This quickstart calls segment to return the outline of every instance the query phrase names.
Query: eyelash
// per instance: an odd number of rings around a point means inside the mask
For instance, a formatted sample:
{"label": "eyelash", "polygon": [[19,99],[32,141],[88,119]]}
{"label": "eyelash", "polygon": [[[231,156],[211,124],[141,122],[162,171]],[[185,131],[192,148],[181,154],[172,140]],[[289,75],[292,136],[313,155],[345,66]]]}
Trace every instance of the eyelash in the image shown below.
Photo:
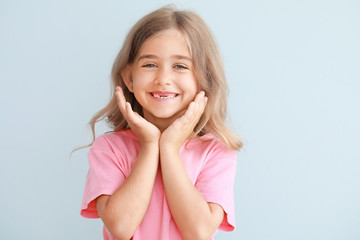
{"label": "eyelash", "polygon": [[156,67],[156,65],[154,64],[146,64],[141,67]]}
{"label": "eyelash", "polygon": [[[185,65],[177,64],[173,66],[175,67],[173,68],[184,69],[188,69]],[[146,64],[141,67],[156,67],[156,65],[152,63],[148,63],[150,64]]]}
{"label": "eyelash", "polygon": [[[177,64],[173,66],[175,67],[173,68],[178,69],[187,69],[189,68],[184,65],[178,64]],[[146,64],[141,67],[149,68],[158,67],[154,64]]]}
{"label": "eyelash", "polygon": [[183,65],[178,64],[174,66],[174,68],[181,69],[189,69],[187,67]]}

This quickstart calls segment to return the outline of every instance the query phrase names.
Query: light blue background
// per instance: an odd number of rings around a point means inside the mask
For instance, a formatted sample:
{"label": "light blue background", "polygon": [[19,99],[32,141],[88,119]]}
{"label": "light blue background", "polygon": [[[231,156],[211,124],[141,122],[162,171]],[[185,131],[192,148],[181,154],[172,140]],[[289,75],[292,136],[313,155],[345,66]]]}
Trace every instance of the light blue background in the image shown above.
{"label": "light blue background", "polygon": [[[338,0],[272,1],[260,0],[242,1],[228,0],[224,1],[174,1],[178,7],[192,9],[199,13],[212,29],[222,53],[230,88],[229,111],[234,128],[248,143],[238,155],[238,169],[235,188],[237,229],[231,233],[219,233],[215,239],[274,240],[351,240],[360,239],[360,112],[360,1]],[[1,196],[0,239],[101,239],[101,221],[81,218],[79,214],[87,167],[87,149],[75,152],[70,165],[68,161],[69,152],[75,147],[89,143],[92,137],[86,124],[94,113],[105,105],[109,97],[111,65],[129,28],[143,15],[170,2],[162,1],[2,1],[0,3],[0,107],[0,135],[1,161],[0,172]],[[99,125],[98,135],[105,131],[106,127]]]}

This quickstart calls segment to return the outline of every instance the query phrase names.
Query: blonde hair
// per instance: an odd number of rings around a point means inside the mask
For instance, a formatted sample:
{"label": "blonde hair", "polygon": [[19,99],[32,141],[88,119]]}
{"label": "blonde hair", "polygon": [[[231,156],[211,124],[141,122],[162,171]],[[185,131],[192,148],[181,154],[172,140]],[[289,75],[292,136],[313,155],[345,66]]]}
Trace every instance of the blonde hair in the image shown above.
{"label": "blonde hair", "polygon": [[212,35],[209,29],[203,20],[196,13],[189,11],[180,11],[170,7],[163,7],[145,16],[134,25],[128,34],[121,49],[114,62],[112,69],[112,97],[106,107],[97,112],[91,119],[89,123],[93,134],[93,141],[87,146],[91,146],[95,138],[95,124],[100,121],[105,119],[111,128],[115,131],[125,130],[129,128],[128,124],[118,108],[116,97],[114,93],[116,86],[120,86],[123,90],[126,99],[132,106],[133,110],[142,115],[142,108],[133,95],[127,88],[122,78],[121,73],[127,65],[133,62],[143,43],[150,37],[163,31],[171,29],[175,29],[182,33],[188,42],[193,61],[195,75],[201,88],[205,93],[208,98],[208,102],[203,114],[195,128],[193,133],[190,139],[210,133],[219,138],[231,149],[238,150],[243,146],[242,142],[226,127],[225,122],[227,110],[226,99],[228,92],[222,61]]}

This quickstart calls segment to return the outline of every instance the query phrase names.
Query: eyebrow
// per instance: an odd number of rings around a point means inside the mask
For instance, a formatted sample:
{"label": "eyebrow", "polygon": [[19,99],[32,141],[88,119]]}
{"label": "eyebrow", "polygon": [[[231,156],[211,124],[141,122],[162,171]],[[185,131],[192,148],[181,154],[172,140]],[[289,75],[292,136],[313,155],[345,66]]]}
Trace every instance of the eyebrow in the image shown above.
{"label": "eyebrow", "polygon": [[[156,55],[150,54],[144,54],[146,55],[142,55],[136,60],[139,61],[142,59],[148,58],[152,59],[155,59],[160,58]],[[187,60],[191,62],[192,61],[190,57],[182,55],[172,55],[171,58],[178,59],[182,59]]]}

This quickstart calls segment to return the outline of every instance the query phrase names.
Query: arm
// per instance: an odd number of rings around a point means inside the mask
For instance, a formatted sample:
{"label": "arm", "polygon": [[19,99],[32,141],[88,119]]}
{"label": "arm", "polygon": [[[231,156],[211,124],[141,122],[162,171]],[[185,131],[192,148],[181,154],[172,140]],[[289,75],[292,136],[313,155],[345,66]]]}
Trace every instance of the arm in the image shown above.
{"label": "arm", "polygon": [[157,171],[158,167],[158,143],[155,143],[156,145],[149,144],[142,146],[137,159],[130,174],[123,184],[111,196],[103,195],[98,198],[96,202],[97,210],[104,223],[112,235],[119,239],[130,239],[141,222],[146,212],[151,196]]}
{"label": "arm", "polygon": [[193,185],[189,179],[183,164],[178,153],[170,148],[164,147],[160,149],[162,175],[168,203],[173,217],[185,240],[186,239],[210,239],[222,221],[224,214],[223,209],[218,205],[214,203],[208,203]]}
{"label": "arm", "polygon": [[121,111],[134,133],[140,141],[140,152],[130,174],[122,185],[111,196],[103,195],[96,199],[96,207],[100,217],[112,235],[119,239],[130,239],[140,224],[145,214],[149,204],[158,168],[159,160],[159,143],[160,132],[156,127],[132,111],[130,104],[126,102],[120,89],[117,89],[118,104]]}
{"label": "arm", "polygon": [[177,225],[182,234],[184,239],[209,239],[214,233],[220,224],[224,215],[224,211],[219,205],[212,203],[208,203],[190,181],[179,155],[179,150],[190,134],[203,113],[207,100],[203,93],[199,93],[190,105],[184,115],[178,119],[162,133],[160,140],[160,158],[161,170],[166,194],[170,210]]}

